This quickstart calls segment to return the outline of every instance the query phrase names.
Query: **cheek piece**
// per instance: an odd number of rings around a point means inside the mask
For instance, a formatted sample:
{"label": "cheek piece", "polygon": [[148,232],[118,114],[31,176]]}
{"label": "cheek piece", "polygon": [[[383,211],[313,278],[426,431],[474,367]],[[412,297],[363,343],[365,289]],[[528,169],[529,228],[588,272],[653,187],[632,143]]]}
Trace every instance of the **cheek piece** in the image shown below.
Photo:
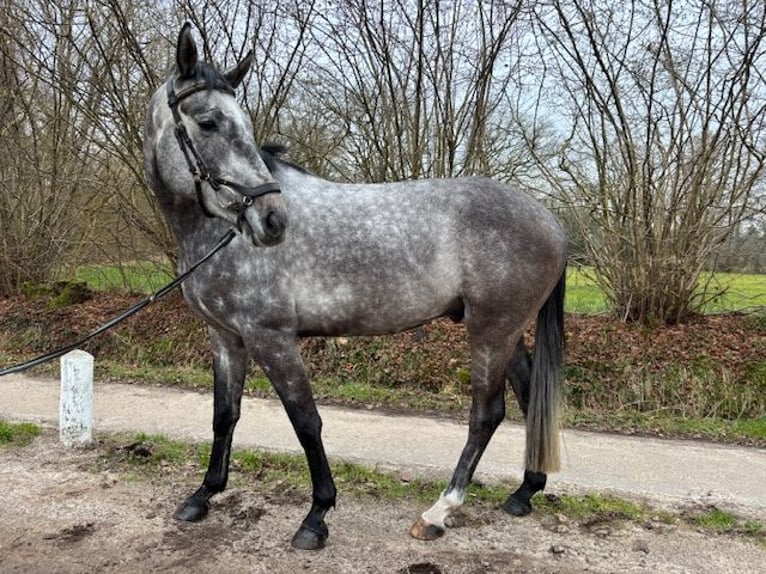
{"label": "cheek piece", "polygon": [[191,139],[178,109],[179,103],[187,97],[202,90],[217,89],[233,96],[235,91],[225,83],[210,84],[206,82],[192,85],[176,93],[174,87],[174,79],[167,82],[168,104],[172,112],[175,124],[174,133],[186,160],[188,168],[194,179],[196,195],[201,208],[207,217],[215,217],[204,204],[201,186],[202,182],[207,182],[217,193],[223,185],[241,195],[241,201],[225,206],[234,209],[237,213],[237,228],[241,232],[245,211],[258,197],[271,193],[277,193],[281,191],[278,183],[274,181],[254,186],[247,186],[212,175]]}

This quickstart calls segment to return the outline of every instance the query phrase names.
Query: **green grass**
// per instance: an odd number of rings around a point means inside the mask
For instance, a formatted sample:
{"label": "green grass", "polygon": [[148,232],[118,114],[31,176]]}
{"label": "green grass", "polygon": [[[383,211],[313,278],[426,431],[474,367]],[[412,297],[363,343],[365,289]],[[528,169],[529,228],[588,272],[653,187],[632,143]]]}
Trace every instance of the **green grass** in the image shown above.
{"label": "green grass", "polygon": [[[709,294],[718,294],[704,305],[704,313],[715,313],[741,311],[749,311],[766,308],[766,274],[711,273],[703,275],[702,283],[709,282]],[[596,283],[593,268],[570,266],[567,271],[567,280],[565,310],[570,313],[587,314],[600,314],[609,312],[610,308],[606,295]]]}
{"label": "green grass", "polygon": [[706,530],[716,532],[727,532],[732,530],[736,522],[736,517],[732,514],[716,508],[712,509],[692,518],[692,523]]}
{"label": "green grass", "polygon": [[609,306],[606,296],[600,287],[598,287],[594,279],[593,272],[590,268],[570,266],[567,270],[567,283],[566,288],[565,311],[570,313],[589,314],[596,314],[607,313],[609,310]]}
{"label": "green grass", "polygon": [[41,433],[40,427],[32,423],[10,423],[0,420],[0,447],[5,446],[25,446],[33,441],[33,439]]}
{"label": "green grass", "polygon": [[[740,311],[745,312],[766,308],[766,274],[707,273],[702,275],[701,284],[708,284],[709,299],[702,310],[706,313],[716,313]],[[596,314],[609,312],[609,306],[606,296],[596,282],[591,268],[573,266],[568,269],[567,278],[567,290],[565,308],[567,312],[583,314]]]}
{"label": "green grass", "polygon": [[211,370],[194,367],[180,366],[154,365],[149,362],[125,364],[121,362],[102,359],[96,363],[96,376],[111,379],[117,379],[125,381],[139,381],[154,384],[199,388],[212,388],[213,383]]}
{"label": "green grass", "polygon": [[93,265],[83,266],[77,269],[74,279],[87,282],[90,287],[99,291],[116,290],[148,294],[156,291],[170,281],[173,276],[171,267],[166,263],[158,263],[146,261],[131,264],[115,265]]}
{"label": "green grass", "polygon": [[732,311],[745,311],[766,308],[766,274],[750,274],[716,273],[703,278],[703,280],[710,280],[709,290],[711,294],[720,293],[705,305],[705,313],[716,313]]}
{"label": "green grass", "polygon": [[716,507],[709,507],[699,510],[687,511],[683,517],[686,522],[706,532],[721,534],[739,535],[754,539],[766,546],[766,523],[757,519],[743,519],[730,512],[722,510]]}
{"label": "green grass", "polygon": [[565,495],[548,498],[544,495],[537,495],[535,499],[537,510],[544,512],[562,513],[572,520],[585,521],[591,521],[598,517],[605,519],[621,519],[636,522],[641,522],[651,517],[662,517],[666,522],[671,520],[669,514],[652,509],[646,505],[610,496],[594,493],[582,495]]}

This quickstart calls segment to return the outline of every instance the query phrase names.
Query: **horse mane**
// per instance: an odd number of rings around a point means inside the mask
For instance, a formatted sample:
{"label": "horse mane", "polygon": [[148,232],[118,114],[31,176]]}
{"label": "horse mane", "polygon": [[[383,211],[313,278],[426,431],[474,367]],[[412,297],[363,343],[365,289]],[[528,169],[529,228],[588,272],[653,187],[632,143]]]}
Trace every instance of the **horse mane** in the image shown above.
{"label": "horse mane", "polygon": [[311,173],[304,168],[294,163],[287,160],[282,157],[288,150],[288,146],[279,143],[269,142],[260,147],[260,154],[269,171],[273,174],[281,168],[290,168],[305,174]]}
{"label": "horse mane", "polygon": [[[182,79],[206,84],[212,89],[231,89],[230,85],[222,73],[214,67],[204,62],[199,61],[197,64],[192,75]],[[180,78],[177,67],[174,65],[167,77],[167,81],[171,81],[175,79]]]}
{"label": "horse mane", "polygon": [[214,67],[204,62],[198,62],[195,71],[195,76],[215,86],[220,83],[222,83],[228,86],[229,85],[222,73]]}

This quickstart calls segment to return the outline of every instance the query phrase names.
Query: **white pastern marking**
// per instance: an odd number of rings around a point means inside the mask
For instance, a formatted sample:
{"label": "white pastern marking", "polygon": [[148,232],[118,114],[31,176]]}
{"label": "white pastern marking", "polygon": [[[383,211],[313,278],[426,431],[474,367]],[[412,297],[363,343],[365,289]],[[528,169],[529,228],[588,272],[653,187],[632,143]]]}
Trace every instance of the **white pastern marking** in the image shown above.
{"label": "white pastern marking", "polygon": [[463,504],[465,493],[460,490],[452,490],[450,491],[444,491],[437,502],[429,509],[422,514],[423,521],[445,529],[445,519],[449,516]]}

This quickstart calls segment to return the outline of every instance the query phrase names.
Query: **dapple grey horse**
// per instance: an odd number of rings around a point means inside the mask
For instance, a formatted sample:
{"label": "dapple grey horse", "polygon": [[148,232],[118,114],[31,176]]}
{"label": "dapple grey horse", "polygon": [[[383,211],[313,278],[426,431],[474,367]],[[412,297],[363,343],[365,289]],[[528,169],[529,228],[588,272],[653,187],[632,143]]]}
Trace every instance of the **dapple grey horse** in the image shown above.
{"label": "dapple grey horse", "polygon": [[[176,511],[175,518],[191,521],[204,517],[211,497],[226,487],[232,437],[240,412],[243,384],[250,360],[256,360],[274,386],[306,454],[313,487],[312,507],[291,542],[296,548],[321,549],[329,535],[324,516],[336,503],[336,491],[321,439],[322,425],[299,351],[298,338],[312,336],[365,335],[402,332],[443,316],[465,323],[470,341],[472,399],[467,440],[447,489],[410,529],[415,538],[434,539],[444,534],[445,519],[463,503],[466,489],[488,442],[505,415],[505,389],[508,381],[528,421],[524,483],[503,505],[510,514],[523,515],[531,510],[530,497],[545,486],[546,473],[559,470],[558,418],[563,340],[563,305],[567,241],[559,223],[542,205],[510,186],[486,178],[435,179],[382,184],[341,184],[327,181],[281,159],[275,148],[258,149],[250,120],[232,94],[249,69],[251,56],[224,74],[201,62],[188,23],[178,35],[175,69],[148,104],[144,146],[146,174],[180,246],[181,271],[205,254],[232,225],[240,230],[232,242],[186,281],[182,290],[190,307],[208,323],[214,362],[213,448],[203,483]],[[521,340],[524,329],[537,318],[535,353],[530,356]]]}

